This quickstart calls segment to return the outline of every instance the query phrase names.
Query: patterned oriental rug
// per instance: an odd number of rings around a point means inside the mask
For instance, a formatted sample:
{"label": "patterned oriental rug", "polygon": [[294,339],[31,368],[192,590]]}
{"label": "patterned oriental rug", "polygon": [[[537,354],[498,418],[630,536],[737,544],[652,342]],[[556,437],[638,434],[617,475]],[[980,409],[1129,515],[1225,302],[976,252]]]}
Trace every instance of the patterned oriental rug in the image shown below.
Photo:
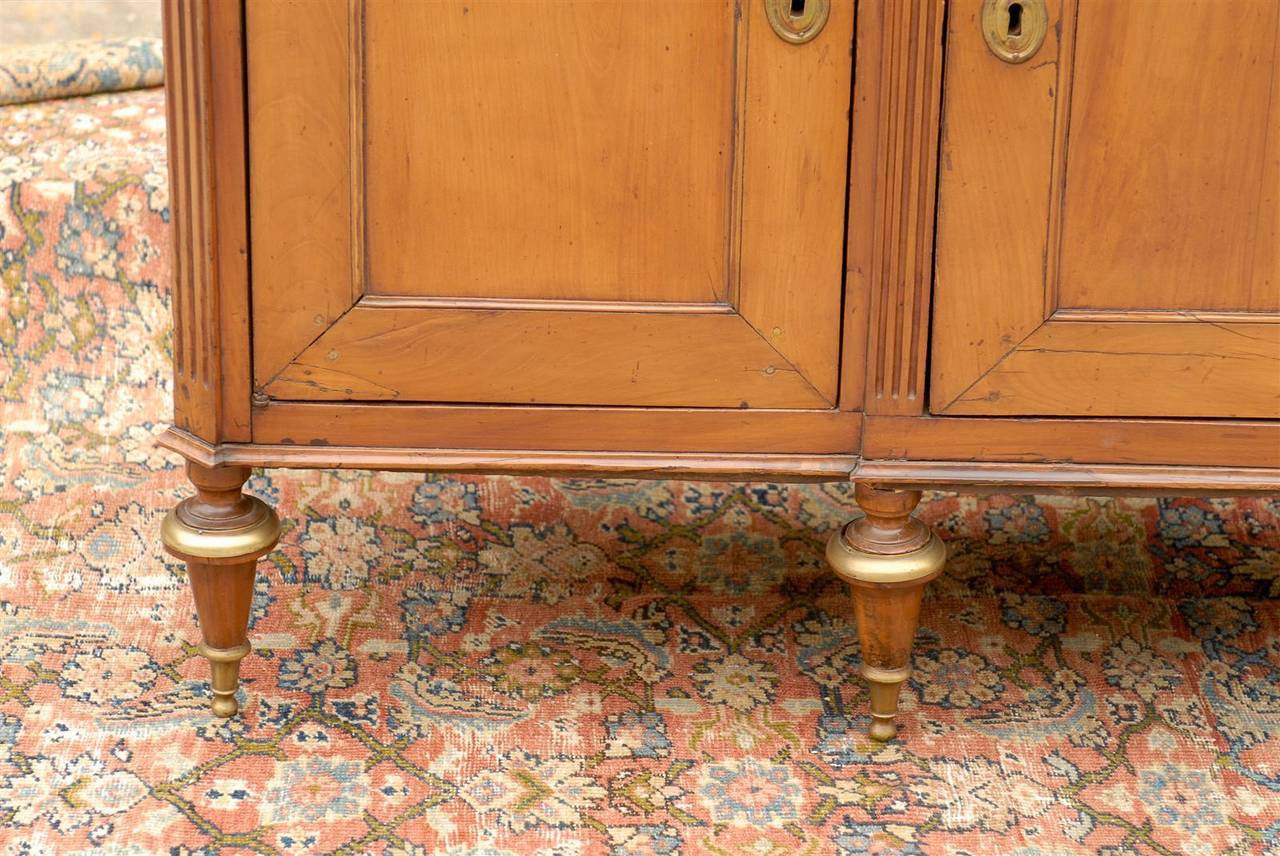
{"label": "patterned oriental rug", "polygon": [[1280,499],[1220,500],[928,496],[920,514],[947,539],[950,565],[925,602],[912,681],[904,691],[901,741],[874,746],[864,738],[866,698],[846,593],[822,564],[823,539],[855,511],[849,487],[268,471],[248,486],[282,512],[282,542],[261,564],[240,718],[218,722],[207,711],[206,671],[183,568],[159,550],[160,518],[189,490],[177,459],[153,445],[170,414],[169,240],[162,89],[147,89],[0,107],[0,853],[9,854],[677,854],[1280,854]]}

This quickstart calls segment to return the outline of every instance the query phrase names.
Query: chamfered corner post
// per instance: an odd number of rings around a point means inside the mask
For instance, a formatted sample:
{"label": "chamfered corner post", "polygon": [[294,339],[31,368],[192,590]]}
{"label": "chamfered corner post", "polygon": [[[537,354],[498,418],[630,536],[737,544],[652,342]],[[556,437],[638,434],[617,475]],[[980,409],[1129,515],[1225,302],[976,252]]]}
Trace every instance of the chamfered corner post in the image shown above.
{"label": "chamfered corner post", "polygon": [[253,595],[257,560],[276,546],[281,526],[275,512],[260,499],[242,493],[242,487],[252,471],[246,466],[207,467],[189,460],[186,469],[197,494],[180,502],[165,518],[160,531],[167,552],[186,562],[203,640],[198,650],[211,664],[212,712],[223,718],[236,714],[240,662],[250,651],[247,630]]}
{"label": "chamfered corner post", "polygon": [[946,556],[945,546],[934,532],[911,514],[921,498],[920,491],[886,489],[859,481],[855,486],[855,497],[865,516],[853,520],[831,537],[825,554],[835,573],[850,585],[863,661],[862,673],[869,685],[871,714],[870,738],[882,741],[893,739],[897,731],[895,719],[901,687],[911,674],[912,645],[918,622],[924,586],[942,572]]}

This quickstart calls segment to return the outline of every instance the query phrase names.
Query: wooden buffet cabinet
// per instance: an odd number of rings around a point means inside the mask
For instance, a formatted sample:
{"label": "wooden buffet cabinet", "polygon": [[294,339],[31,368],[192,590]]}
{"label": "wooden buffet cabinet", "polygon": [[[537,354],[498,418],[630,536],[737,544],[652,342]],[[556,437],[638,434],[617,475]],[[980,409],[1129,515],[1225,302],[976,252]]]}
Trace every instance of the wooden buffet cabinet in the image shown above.
{"label": "wooden buffet cabinet", "polygon": [[871,695],[872,737],[889,739],[925,584],[942,570],[945,548],[911,513],[923,489],[1232,494],[1280,488],[1280,0],[1158,0],[165,0],[174,242],[175,423],[162,442],[185,457],[197,492],[164,520],[164,545],[188,564],[212,675],[213,711],[233,715],[256,561],[277,542],[276,514],[240,489],[252,466],[782,480],[853,480],[864,515],[832,538],[827,557],[851,588]]}

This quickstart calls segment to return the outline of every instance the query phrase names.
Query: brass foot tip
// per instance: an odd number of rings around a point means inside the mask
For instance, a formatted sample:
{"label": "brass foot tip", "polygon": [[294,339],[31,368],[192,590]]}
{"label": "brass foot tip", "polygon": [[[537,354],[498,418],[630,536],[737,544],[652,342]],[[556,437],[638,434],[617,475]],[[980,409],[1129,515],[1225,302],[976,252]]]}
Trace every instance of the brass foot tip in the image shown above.
{"label": "brass foot tip", "polygon": [[235,716],[238,711],[238,703],[234,695],[214,695],[211,704],[212,711],[215,716],[222,718],[229,718]]}
{"label": "brass foot tip", "polygon": [[893,719],[882,719],[873,717],[869,730],[869,737],[873,740],[881,742],[885,742],[895,739],[897,732],[896,724]]}
{"label": "brass foot tip", "polygon": [[225,649],[214,648],[203,643],[198,648],[200,654],[209,661],[211,670],[210,688],[212,693],[211,707],[214,715],[225,718],[233,716],[238,712],[236,693],[239,684],[239,663],[251,650],[248,643]]}

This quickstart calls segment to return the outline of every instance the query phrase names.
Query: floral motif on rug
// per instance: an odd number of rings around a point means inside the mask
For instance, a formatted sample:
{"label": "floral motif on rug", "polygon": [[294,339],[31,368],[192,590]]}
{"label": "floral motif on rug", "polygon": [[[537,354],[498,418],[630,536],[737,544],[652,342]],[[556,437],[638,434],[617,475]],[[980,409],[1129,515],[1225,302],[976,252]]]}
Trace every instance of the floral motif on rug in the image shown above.
{"label": "floral motif on rug", "polygon": [[267,471],[248,485],[283,514],[281,545],[261,562],[239,718],[213,719],[185,571],[158,548],[159,520],[188,490],[178,460],[153,446],[170,413],[168,200],[164,164],[163,92],[139,91],[0,109],[0,833],[0,853],[521,854],[1238,854],[1280,851],[1280,499],[1096,499],[928,495],[920,513],[947,541],[950,564],[925,601],[912,680],[903,692],[902,740],[886,745],[868,743],[858,645],[846,594],[822,563],[822,542],[855,508],[848,486],[443,477],[438,475]]}

